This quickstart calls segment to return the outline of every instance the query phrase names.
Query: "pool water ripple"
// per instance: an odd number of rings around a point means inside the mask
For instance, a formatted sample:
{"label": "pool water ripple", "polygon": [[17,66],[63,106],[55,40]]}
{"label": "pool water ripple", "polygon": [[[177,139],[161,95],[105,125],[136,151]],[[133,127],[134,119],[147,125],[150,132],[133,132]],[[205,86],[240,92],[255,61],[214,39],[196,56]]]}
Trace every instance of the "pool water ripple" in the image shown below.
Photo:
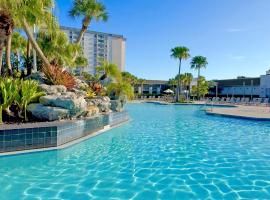
{"label": "pool water ripple", "polygon": [[270,123],[236,119],[232,119],[205,115],[197,106],[166,106],[150,104],[132,104],[127,107],[133,121],[126,125],[109,131],[103,134],[66,149],[62,150],[27,154],[0,158],[0,199],[74,199],[135,199],[230,199],[270,199]]}

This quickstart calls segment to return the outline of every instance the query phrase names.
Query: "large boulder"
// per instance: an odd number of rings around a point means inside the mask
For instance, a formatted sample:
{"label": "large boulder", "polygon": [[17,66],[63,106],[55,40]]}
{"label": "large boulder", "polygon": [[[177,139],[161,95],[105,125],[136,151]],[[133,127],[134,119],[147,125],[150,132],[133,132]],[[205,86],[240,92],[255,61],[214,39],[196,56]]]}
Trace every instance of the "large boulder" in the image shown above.
{"label": "large boulder", "polygon": [[124,105],[123,101],[119,100],[112,100],[110,101],[111,105],[110,109],[115,112],[122,112],[123,110]]}
{"label": "large boulder", "polygon": [[61,85],[52,85],[40,84],[40,88],[47,94],[49,95],[53,95],[65,93],[67,92],[67,88],[65,86]]}
{"label": "large boulder", "polygon": [[87,108],[86,117],[90,117],[95,116],[99,114],[99,108],[96,106],[95,106],[89,105],[91,106],[87,106]]}
{"label": "large boulder", "polygon": [[81,97],[85,98],[87,94],[86,93],[85,91],[79,89],[75,89],[75,88],[71,90],[72,93],[73,91],[78,98],[78,96]]}
{"label": "large boulder", "polygon": [[95,97],[97,98],[89,99],[87,101],[87,105],[90,106],[96,106],[98,107],[100,112],[108,112],[112,111],[110,109],[111,106],[110,99],[109,97]]}
{"label": "large boulder", "polygon": [[76,82],[75,88],[79,89],[83,88],[88,87],[88,84],[83,80],[77,77],[73,77],[75,78],[75,84]]}
{"label": "large boulder", "polygon": [[36,118],[43,121],[53,121],[68,118],[69,116],[69,110],[57,107],[44,106],[44,105],[38,103],[28,104],[27,111],[29,112]]}
{"label": "large boulder", "polygon": [[72,116],[79,116],[84,113],[86,112],[87,107],[87,103],[84,98],[80,96],[76,96],[76,94],[72,92],[65,92],[67,93],[63,93],[60,95],[48,95],[40,97],[40,100],[39,98],[40,103],[46,106],[60,107],[65,109],[69,110],[69,114]]}

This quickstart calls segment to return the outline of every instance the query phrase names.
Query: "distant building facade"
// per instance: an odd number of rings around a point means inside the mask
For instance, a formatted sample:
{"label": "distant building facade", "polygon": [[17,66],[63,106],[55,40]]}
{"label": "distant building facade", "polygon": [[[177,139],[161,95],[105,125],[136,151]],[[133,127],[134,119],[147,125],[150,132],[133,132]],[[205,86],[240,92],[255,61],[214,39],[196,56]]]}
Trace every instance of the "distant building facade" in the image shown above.
{"label": "distant building facade", "polygon": [[238,77],[235,79],[218,80],[214,80],[215,84],[217,85],[209,89],[209,96],[213,96],[217,95],[218,96],[239,97],[270,97],[270,70],[268,71],[267,71],[265,75],[261,75],[260,77],[256,77],[252,78],[248,77]]}
{"label": "distant building facade", "polygon": [[[86,31],[82,39],[81,45],[83,49],[84,54],[88,61],[88,66],[82,66],[81,70],[94,74],[96,73],[95,67],[99,65],[101,60],[106,60],[109,62],[117,65],[121,71],[125,71],[125,59],[126,43],[126,39],[122,35],[118,35],[106,33],[91,31]],[[61,30],[65,32],[68,37],[70,42],[74,43],[79,35],[80,29],[73,28],[69,27],[63,27],[62,25]]]}
{"label": "distant building facade", "polygon": [[160,80],[145,80],[145,83],[141,84],[137,84],[134,86],[134,90],[135,94],[160,94],[165,90],[169,88],[168,81]]}
{"label": "distant building facade", "polygon": [[[177,86],[174,86],[170,85],[168,81],[162,80],[146,80],[144,84],[135,84],[134,89],[135,94],[150,94],[157,95],[161,94],[167,89],[171,89],[175,92]],[[190,89],[192,86],[197,84],[197,80],[195,77],[192,81],[190,87],[189,85]],[[182,92],[184,93],[185,92],[185,88],[182,88]],[[189,89],[188,87],[187,89]]]}

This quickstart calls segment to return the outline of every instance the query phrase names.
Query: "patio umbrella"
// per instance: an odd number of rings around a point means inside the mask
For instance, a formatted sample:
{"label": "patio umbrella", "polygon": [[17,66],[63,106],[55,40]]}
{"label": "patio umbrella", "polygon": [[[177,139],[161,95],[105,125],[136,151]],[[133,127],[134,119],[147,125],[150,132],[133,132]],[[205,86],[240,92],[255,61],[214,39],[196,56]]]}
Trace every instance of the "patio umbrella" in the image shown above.
{"label": "patio umbrella", "polygon": [[173,94],[175,92],[170,89],[168,89],[164,91],[164,93],[171,94]]}

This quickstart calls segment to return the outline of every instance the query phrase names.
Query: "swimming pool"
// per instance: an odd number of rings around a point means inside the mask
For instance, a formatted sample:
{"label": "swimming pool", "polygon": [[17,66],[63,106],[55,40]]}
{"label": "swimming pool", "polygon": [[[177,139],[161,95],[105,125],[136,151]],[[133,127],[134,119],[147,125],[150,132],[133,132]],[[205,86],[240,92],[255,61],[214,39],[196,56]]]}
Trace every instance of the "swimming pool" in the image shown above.
{"label": "swimming pool", "polygon": [[88,199],[214,199],[235,199],[239,198],[250,199],[270,199],[270,123],[236,119],[208,116],[196,106],[185,106],[145,104],[130,104],[127,108],[133,120],[130,123],[66,149],[62,150],[27,154],[0,158],[0,199],[77,199],[81,200]]}

